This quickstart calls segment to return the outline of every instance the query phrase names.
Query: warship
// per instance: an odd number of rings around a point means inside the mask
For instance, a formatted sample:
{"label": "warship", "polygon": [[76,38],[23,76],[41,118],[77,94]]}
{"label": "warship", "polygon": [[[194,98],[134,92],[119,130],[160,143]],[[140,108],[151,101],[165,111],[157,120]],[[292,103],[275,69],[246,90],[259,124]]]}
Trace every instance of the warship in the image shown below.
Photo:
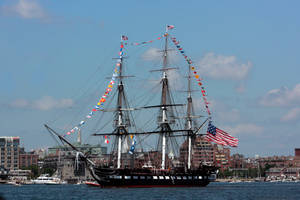
{"label": "warship", "polygon": [[[186,56],[175,37],[170,36],[168,30],[175,28],[172,26],[167,26],[166,32],[158,39],[163,41],[163,48],[160,52],[162,61],[162,68],[150,71],[160,74],[160,81],[159,102],[155,105],[145,105],[135,108],[130,107],[126,92],[126,88],[125,79],[128,77],[124,72],[125,65],[124,46],[129,45],[127,36],[121,36],[120,51],[113,77],[104,95],[93,110],[95,112],[106,112],[113,115],[112,132],[105,132],[101,130],[91,134],[95,137],[99,137],[104,138],[106,143],[110,142],[110,152],[107,156],[107,162],[103,163],[96,163],[85,154],[77,149],[67,138],[45,124],[46,129],[52,134],[56,136],[64,143],[72,147],[76,154],[76,159],[84,162],[93,177],[101,188],[111,187],[202,187],[207,185],[216,179],[218,168],[210,164],[203,162],[199,164],[193,164],[193,156],[192,147],[197,137],[203,137],[207,133],[204,129],[211,120],[211,117],[203,90],[201,89],[208,115],[206,116],[195,112],[193,97],[192,80],[195,76],[198,81],[198,85],[202,85],[201,81],[190,59]],[[169,78],[170,71],[178,69],[170,66],[169,59],[169,54],[172,49],[168,47],[172,41],[187,61],[186,70],[186,79],[185,102],[178,102],[173,99]],[[137,110],[141,112],[149,110],[156,110],[151,118],[156,119],[155,128],[151,130],[144,130],[143,126],[138,129],[131,128],[137,126],[132,118],[135,118],[133,113]],[[116,101],[115,107],[111,109],[103,109],[104,102],[111,91],[114,84],[116,84],[116,88],[114,97]],[[156,149],[147,150],[143,147],[137,148],[138,145],[142,146],[142,140],[147,140],[146,136],[155,135]],[[184,159],[178,159],[180,149],[185,148]],[[178,107],[184,110],[184,116],[176,116]],[[178,145],[178,138],[184,138],[180,141],[186,144],[183,146]],[[178,128],[178,121],[183,124],[182,128]],[[76,131],[77,126],[70,131],[72,132]],[[217,142],[208,137],[208,141]],[[141,44],[152,43],[153,41],[141,43]],[[79,125],[85,124],[83,120]],[[145,138],[139,140],[140,136]],[[149,93],[150,99],[152,94]]]}

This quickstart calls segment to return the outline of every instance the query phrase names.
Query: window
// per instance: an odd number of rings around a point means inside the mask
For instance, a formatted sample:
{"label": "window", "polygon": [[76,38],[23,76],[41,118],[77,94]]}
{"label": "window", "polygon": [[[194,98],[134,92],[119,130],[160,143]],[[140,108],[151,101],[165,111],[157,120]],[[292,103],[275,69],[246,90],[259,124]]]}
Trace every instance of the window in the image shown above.
{"label": "window", "polygon": [[159,179],[164,179],[164,177],[163,176],[159,176]]}
{"label": "window", "polygon": [[131,179],[131,176],[125,176],[125,179]]}
{"label": "window", "polygon": [[138,176],[133,176],[133,179],[138,179]]}
{"label": "window", "polygon": [[153,176],[153,179],[158,179],[158,177],[157,176]]}
{"label": "window", "polygon": [[181,176],[177,176],[177,179],[180,180],[182,179]]}
{"label": "window", "polygon": [[145,179],[145,176],[140,176],[140,179]]}

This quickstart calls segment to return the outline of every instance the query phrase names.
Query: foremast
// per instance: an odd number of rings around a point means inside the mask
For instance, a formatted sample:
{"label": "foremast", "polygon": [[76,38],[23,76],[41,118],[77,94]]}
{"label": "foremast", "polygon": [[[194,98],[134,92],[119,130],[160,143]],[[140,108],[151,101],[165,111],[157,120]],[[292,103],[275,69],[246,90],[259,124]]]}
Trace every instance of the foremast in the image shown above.
{"label": "foremast", "polygon": [[[125,120],[124,112],[123,109],[126,103],[126,99],[124,91],[123,76],[123,51],[120,55],[119,60],[119,72],[118,81],[117,94],[118,94],[116,110],[115,117],[115,127],[116,138],[118,143],[117,150],[117,168],[121,168],[121,164],[122,146],[122,140],[125,140],[125,138],[128,132],[127,129],[130,124],[131,123],[126,123],[125,121],[129,122],[129,119]],[[121,46],[123,49],[123,41],[121,38]]]}

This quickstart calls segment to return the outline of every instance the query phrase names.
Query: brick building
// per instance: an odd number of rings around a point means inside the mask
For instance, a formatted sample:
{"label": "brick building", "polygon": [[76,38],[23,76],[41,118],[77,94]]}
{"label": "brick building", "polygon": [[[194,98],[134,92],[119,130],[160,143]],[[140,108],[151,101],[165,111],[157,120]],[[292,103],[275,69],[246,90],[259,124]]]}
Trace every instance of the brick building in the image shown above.
{"label": "brick building", "polygon": [[215,144],[214,147],[214,162],[215,166],[220,167],[221,170],[228,169],[230,166],[230,148],[226,148],[222,146],[219,146]]}
{"label": "brick building", "polygon": [[269,177],[292,177],[299,178],[300,170],[300,168],[295,168],[291,167],[293,168],[270,168],[270,169],[266,171],[266,176]]}
{"label": "brick building", "polygon": [[295,167],[299,168],[300,166],[300,149],[299,148],[295,148],[295,154],[293,162],[294,167]]}
{"label": "brick building", "polygon": [[239,154],[234,154],[231,156],[230,167],[230,168],[237,169],[247,168],[248,167],[247,165],[247,161],[244,156],[245,155]]}
{"label": "brick building", "polygon": [[[216,144],[213,144],[205,139],[203,136],[197,136],[192,146],[192,168],[197,168],[201,165],[204,164],[208,165],[212,165],[220,167],[220,171],[228,168],[230,163],[230,149]],[[181,162],[186,164],[187,166],[188,150],[188,143],[186,140],[182,145],[180,149],[180,158],[179,158]]]}
{"label": "brick building", "polygon": [[4,137],[0,137],[0,166],[5,168],[8,169],[14,170],[15,169],[19,169],[19,152],[20,138],[18,137],[10,137],[2,136]]}
{"label": "brick building", "polygon": [[268,164],[270,166],[278,168],[286,168],[295,166],[294,156],[273,156],[269,157],[265,157],[261,158],[258,159],[259,165],[263,168]]}
{"label": "brick building", "polygon": [[33,152],[20,152],[19,157],[19,165],[20,169],[32,166],[37,166],[38,162],[38,158],[39,156]]}

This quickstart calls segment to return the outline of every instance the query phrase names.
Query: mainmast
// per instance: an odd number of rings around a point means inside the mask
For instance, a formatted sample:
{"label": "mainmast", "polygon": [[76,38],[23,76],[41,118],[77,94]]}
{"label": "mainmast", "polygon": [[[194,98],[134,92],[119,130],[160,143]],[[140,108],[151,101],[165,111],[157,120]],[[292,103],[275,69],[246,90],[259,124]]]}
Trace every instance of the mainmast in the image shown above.
{"label": "mainmast", "polygon": [[162,140],[162,158],[161,169],[165,169],[165,164],[166,164],[165,160],[166,152],[166,134],[171,130],[168,122],[167,111],[167,106],[166,108],[167,100],[168,84],[168,80],[166,71],[168,63],[168,57],[167,59],[168,53],[168,35],[166,32],[165,43],[165,47],[163,53],[164,53],[163,58],[163,65],[162,84],[162,90],[161,103],[162,121],[160,126],[161,130]]}

